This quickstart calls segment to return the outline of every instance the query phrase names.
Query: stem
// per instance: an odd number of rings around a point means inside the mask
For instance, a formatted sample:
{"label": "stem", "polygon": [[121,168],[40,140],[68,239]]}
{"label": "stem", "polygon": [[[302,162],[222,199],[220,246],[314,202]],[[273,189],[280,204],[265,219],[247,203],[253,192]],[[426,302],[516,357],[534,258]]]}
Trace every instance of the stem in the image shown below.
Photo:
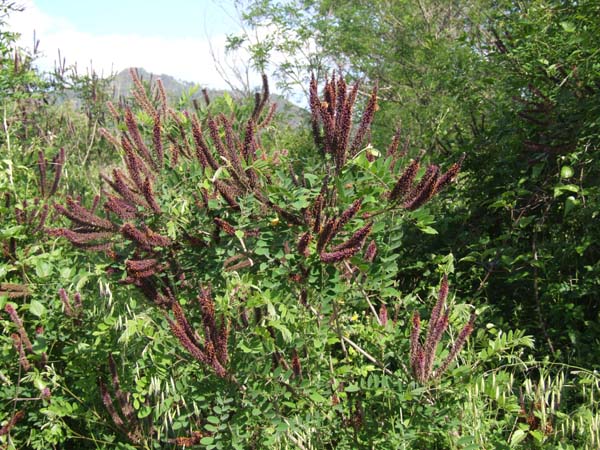
{"label": "stem", "polygon": [[390,375],[394,375],[391,371],[384,366],[384,364],[379,361],[374,357],[368,353],[347,337],[343,336],[342,339],[350,345],[356,350],[376,365],[381,368],[384,373]]}
{"label": "stem", "polygon": [[334,312],[333,310],[335,324],[336,332],[340,341],[343,351],[346,357],[348,357],[348,354],[347,349],[344,342],[343,337],[339,323],[338,316],[338,312],[337,301],[333,300],[333,306]]}
{"label": "stem", "polygon": [[85,166],[92,148],[95,141],[96,130],[98,122],[96,120],[93,125],[92,131],[91,133],[89,145],[87,146],[86,153],[81,163],[82,166]]}
{"label": "stem", "polygon": [[[371,310],[379,325],[382,326],[382,322],[381,321],[378,313],[369,298],[368,295],[362,286],[358,286],[361,292],[364,296]],[[346,267],[348,271],[352,272],[352,271],[347,261],[348,260],[344,260],[345,267]]]}
{"label": "stem", "polygon": [[[533,284],[535,305],[539,323],[539,325],[543,333],[548,345],[550,350],[553,355],[555,354],[555,350],[552,342],[547,330],[547,325],[543,317],[541,304],[539,296],[539,281],[537,264],[533,264]],[[532,253],[534,261],[537,263],[538,259],[536,244],[536,239],[537,233],[534,231],[532,238]]]}

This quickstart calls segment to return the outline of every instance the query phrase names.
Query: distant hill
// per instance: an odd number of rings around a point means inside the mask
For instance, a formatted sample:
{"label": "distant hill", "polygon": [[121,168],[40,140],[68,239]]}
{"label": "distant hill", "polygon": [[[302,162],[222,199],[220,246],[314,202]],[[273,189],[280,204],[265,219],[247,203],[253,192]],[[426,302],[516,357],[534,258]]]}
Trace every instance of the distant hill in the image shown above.
{"label": "distant hill", "polygon": [[[197,84],[186,81],[178,80],[172,76],[165,74],[154,74],[149,72],[142,68],[135,68],[140,78],[145,81],[152,81],[160,78],[165,88],[168,98],[172,100],[179,98],[183,94],[198,86]],[[123,96],[129,96],[133,87],[133,83],[130,74],[130,69],[128,68],[118,73],[115,77],[112,84],[116,98]],[[225,90],[218,90],[208,89],[209,97],[219,96],[226,92]],[[203,97],[200,89],[191,97],[200,99]]]}
{"label": "distant hill", "polygon": [[[161,74],[159,75],[151,73],[142,68],[136,68],[138,74],[141,79],[146,81],[155,80],[160,78],[165,88],[166,93],[169,100],[173,101],[179,98],[185,93],[189,93],[193,88],[198,86],[198,84],[191,82],[179,80],[168,74]],[[297,125],[309,116],[309,113],[304,109],[293,104],[283,97],[276,94],[271,94],[271,102],[278,104],[278,113],[282,113],[286,115],[290,124]],[[114,78],[113,83],[113,87],[116,98],[129,95],[133,86],[129,68],[118,73]],[[236,94],[230,91],[209,89],[207,91],[210,98],[218,97],[227,92],[235,98]],[[196,99],[203,101],[202,93],[201,89],[197,89],[191,96],[192,99]]]}

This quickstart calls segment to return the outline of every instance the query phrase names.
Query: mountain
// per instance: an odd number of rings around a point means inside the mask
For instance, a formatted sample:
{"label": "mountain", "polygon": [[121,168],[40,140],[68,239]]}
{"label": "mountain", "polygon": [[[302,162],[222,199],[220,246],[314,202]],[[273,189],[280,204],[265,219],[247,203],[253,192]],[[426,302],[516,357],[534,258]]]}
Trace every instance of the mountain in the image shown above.
{"label": "mountain", "polygon": [[[147,71],[142,68],[135,68],[140,78],[144,81],[151,81],[160,78],[165,89],[168,99],[172,102],[179,98],[184,94],[191,94],[191,98],[203,101],[203,94],[198,84],[192,82],[179,80],[172,76],[167,74],[154,74]],[[290,125],[297,125],[309,117],[309,113],[304,109],[290,102],[286,98],[276,94],[271,94],[270,100],[278,105],[277,113],[286,115],[287,121]],[[112,84],[116,99],[122,96],[129,96],[133,85],[129,67],[115,75]],[[234,98],[242,96],[239,92],[234,92],[222,90],[207,89],[209,98],[215,98],[221,96],[227,92]]]}
{"label": "mountain", "polygon": [[[134,68],[137,72],[139,77],[144,81],[152,81],[160,78],[162,82],[168,97],[171,101],[181,97],[184,93],[189,92],[193,89],[199,86],[191,82],[178,80],[172,76],[165,74],[154,74],[149,72],[142,68]],[[112,84],[114,91],[116,97],[129,96],[133,86],[133,82],[130,75],[130,69],[127,68],[115,75]],[[210,97],[223,95],[226,91],[224,90],[218,90],[208,89],[208,93]],[[202,95],[201,90],[197,89],[192,98],[202,99]]]}

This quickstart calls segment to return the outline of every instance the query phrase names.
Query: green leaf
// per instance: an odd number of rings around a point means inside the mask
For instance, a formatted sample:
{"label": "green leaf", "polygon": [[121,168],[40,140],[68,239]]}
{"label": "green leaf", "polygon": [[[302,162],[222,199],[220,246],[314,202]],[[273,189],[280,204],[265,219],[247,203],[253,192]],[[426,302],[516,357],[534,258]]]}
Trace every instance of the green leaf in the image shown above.
{"label": "green leaf", "polygon": [[564,31],[568,33],[572,33],[576,31],[576,28],[574,24],[570,22],[564,21],[560,23],[560,24]]}
{"label": "green leaf", "polygon": [[234,103],[232,98],[230,94],[226,92],[223,95],[225,102],[230,111],[234,111]]}
{"label": "green leaf", "polygon": [[580,188],[576,185],[572,184],[563,185],[561,184],[554,187],[554,198],[556,198],[563,194],[565,192],[569,192],[578,193]]}
{"label": "green leaf", "polygon": [[174,240],[177,239],[177,228],[176,223],[175,223],[172,221],[168,221],[166,225],[167,227],[167,236]]}
{"label": "green leaf", "polygon": [[36,275],[41,278],[45,278],[49,277],[52,273],[52,267],[48,262],[37,259],[35,267]]}
{"label": "green leaf", "polygon": [[291,206],[295,209],[299,210],[300,209],[305,208],[310,205],[310,202],[309,201],[305,196],[301,197],[291,204]]}
{"label": "green leaf", "polygon": [[530,434],[538,443],[542,443],[544,440],[544,433],[541,432],[543,431],[538,430],[534,430],[530,432]]}
{"label": "green leaf", "polygon": [[144,418],[150,415],[152,411],[152,408],[147,406],[143,406],[138,412],[137,414],[140,419]]}
{"label": "green leaf", "polygon": [[291,342],[292,338],[292,335],[289,329],[285,326],[280,323],[275,321],[271,321],[270,324],[280,332],[285,342],[287,343]]}
{"label": "green leaf", "polygon": [[25,239],[26,236],[24,232],[25,227],[21,225],[17,225],[0,230],[0,238],[3,239],[13,238],[18,240]]}
{"label": "green leaf", "polygon": [[569,166],[563,166],[561,169],[560,175],[562,179],[569,178],[573,176],[574,174],[574,170]]}
{"label": "green leaf", "polygon": [[46,388],[46,383],[38,376],[36,376],[33,381],[34,386],[39,390],[41,391]]}
{"label": "green leaf", "polygon": [[327,402],[327,399],[320,394],[316,392],[313,392],[309,394],[309,398],[316,403],[323,403]]}
{"label": "green leaf", "polygon": [[423,232],[423,233],[433,235],[437,235],[438,233],[439,232],[430,226],[422,226],[418,228]]}
{"label": "green leaf", "polygon": [[511,437],[510,441],[510,445],[511,447],[515,447],[516,446],[526,438],[528,434],[527,431],[521,429],[517,429],[513,434]]}
{"label": "green leaf", "polygon": [[29,307],[29,311],[34,315],[37,317],[41,317],[45,315],[47,310],[46,311],[46,307],[43,304],[36,300],[32,300]]}
{"label": "green leaf", "polygon": [[75,269],[71,267],[65,267],[60,270],[60,276],[62,280],[66,281],[70,281],[75,273]]}
{"label": "green leaf", "polygon": [[80,275],[80,278],[77,283],[75,287],[76,292],[77,291],[81,291],[84,286],[87,282],[89,278],[88,275],[84,274],[85,275]]}
{"label": "green leaf", "polygon": [[46,340],[42,335],[37,335],[35,341],[33,344],[33,350],[35,354],[41,354],[47,351],[48,348]]}
{"label": "green leaf", "polygon": [[566,216],[575,208],[580,205],[581,202],[573,196],[568,196],[566,200],[565,201],[565,206],[564,215]]}
{"label": "green leaf", "polygon": [[258,255],[262,255],[267,256],[270,254],[269,249],[268,247],[256,247],[254,251],[255,254]]}
{"label": "green leaf", "polygon": [[208,431],[213,433],[218,431],[218,427],[212,424],[205,424],[204,428]]}

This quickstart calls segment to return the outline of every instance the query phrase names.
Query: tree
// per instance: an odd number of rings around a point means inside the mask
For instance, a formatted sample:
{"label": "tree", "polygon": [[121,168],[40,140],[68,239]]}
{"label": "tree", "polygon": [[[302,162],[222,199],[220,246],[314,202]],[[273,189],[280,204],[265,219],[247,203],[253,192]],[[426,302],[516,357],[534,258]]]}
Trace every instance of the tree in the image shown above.
{"label": "tree", "polygon": [[[410,136],[416,148],[437,149],[447,154],[452,148],[455,124],[468,122],[478,106],[475,97],[481,87],[472,81],[484,76],[483,56],[473,49],[470,33],[477,27],[472,18],[483,14],[484,2],[386,1],[310,1],[296,0],[282,2],[260,1],[241,3],[247,25],[257,29],[264,39],[250,48],[263,66],[270,55],[277,55],[275,66],[283,85],[288,86],[304,82],[313,71],[319,79],[324,79],[328,69],[335,66],[356,79],[365,78],[368,83],[379,82],[382,109],[375,127],[381,126],[389,135],[396,123],[401,122],[405,135]],[[240,45],[245,41],[241,39],[236,42]],[[469,92],[465,95],[465,85]]]}

